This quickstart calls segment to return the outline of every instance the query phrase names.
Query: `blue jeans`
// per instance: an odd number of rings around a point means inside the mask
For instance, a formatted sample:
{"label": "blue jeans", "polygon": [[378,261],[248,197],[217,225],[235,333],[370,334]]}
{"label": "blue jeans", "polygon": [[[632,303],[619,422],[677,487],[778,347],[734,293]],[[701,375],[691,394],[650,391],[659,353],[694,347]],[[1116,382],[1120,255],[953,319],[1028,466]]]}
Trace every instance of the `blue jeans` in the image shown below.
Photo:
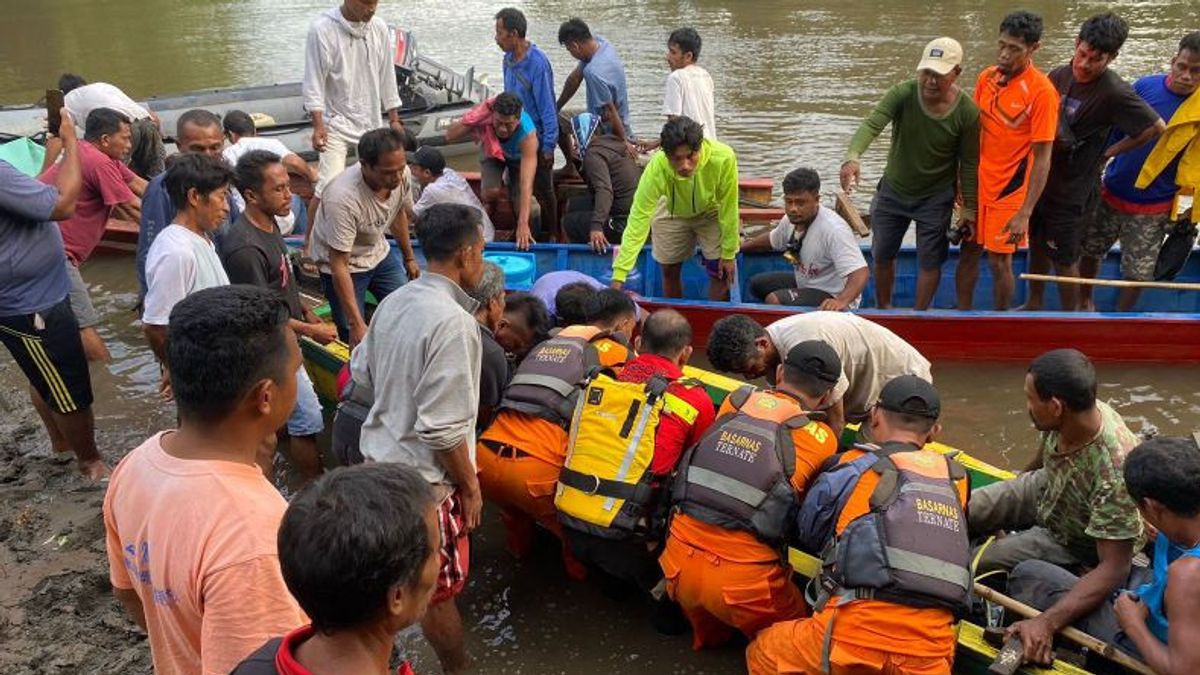
{"label": "blue jeans", "polygon": [[[360,314],[366,318],[365,301],[366,292],[370,289],[377,301],[381,301],[388,295],[406,282],[407,274],[395,250],[391,249],[386,257],[373,269],[363,272],[351,273],[355,296]],[[330,304],[331,314],[341,340],[346,341],[349,337],[349,326],[339,298],[334,288],[331,274],[322,273],[321,277],[324,293]]]}

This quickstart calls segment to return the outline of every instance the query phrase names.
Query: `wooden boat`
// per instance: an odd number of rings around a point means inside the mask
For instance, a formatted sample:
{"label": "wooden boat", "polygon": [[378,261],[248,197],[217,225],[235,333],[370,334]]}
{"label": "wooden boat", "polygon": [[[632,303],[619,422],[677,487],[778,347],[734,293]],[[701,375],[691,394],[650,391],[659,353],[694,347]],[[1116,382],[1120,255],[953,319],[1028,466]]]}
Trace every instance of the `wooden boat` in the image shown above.
{"label": "wooden boat", "polygon": [[[461,73],[417,52],[415,39],[410,32],[393,28],[397,46],[394,60],[398,90],[402,101],[401,116],[409,130],[416,135],[419,143],[440,147],[447,156],[475,153],[473,144],[469,142],[445,145],[444,131],[476,102],[489,96],[489,87],[475,77],[473,68]],[[178,116],[189,109],[204,108],[221,115],[230,110],[239,109],[269,121],[259,125],[259,135],[278,139],[291,150],[313,162],[318,158],[310,146],[311,120],[303,106],[300,82],[259,86],[215,89],[152,97],[141,102],[160,117],[164,134],[173,134]],[[18,137],[43,137],[46,111],[40,105],[0,105],[0,143]]]}

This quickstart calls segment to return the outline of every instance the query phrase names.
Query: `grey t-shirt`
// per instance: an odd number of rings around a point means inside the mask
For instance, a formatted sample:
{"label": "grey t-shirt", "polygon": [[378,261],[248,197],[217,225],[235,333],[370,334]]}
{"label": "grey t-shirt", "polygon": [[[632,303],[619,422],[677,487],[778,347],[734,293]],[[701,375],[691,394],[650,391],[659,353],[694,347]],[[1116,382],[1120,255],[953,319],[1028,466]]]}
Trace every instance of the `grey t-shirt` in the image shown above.
{"label": "grey t-shirt", "polygon": [[312,238],[312,254],[322,273],[330,273],[329,263],[331,250],[350,253],[349,264],[351,273],[368,271],[374,268],[387,256],[389,247],[385,235],[400,209],[411,209],[413,205],[409,185],[409,169],[405,167],[403,178],[386,200],[380,200],[362,178],[361,164],[355,164],[333,179],[325,189],[317,212]]}

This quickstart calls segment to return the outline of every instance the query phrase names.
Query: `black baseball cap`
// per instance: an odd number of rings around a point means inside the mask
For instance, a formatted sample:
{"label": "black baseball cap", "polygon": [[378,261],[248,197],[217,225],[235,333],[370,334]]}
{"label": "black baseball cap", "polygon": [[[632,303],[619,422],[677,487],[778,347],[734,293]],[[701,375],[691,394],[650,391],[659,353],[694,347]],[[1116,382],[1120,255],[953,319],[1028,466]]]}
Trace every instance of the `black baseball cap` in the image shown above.
{"label": "black baseball cap", "polygon": [[839,381],[842,371],[841,359],[833,348],[826,342],[819,340],[808,340],[795,345],[788,351],[784,361],[784,365],[813,376],[824,382],[835,384]]}
{"label": "black baseball cap", "polygon": [[439,174],[444,171],[446,164],[444,157],[438,149],[426,145],[419,147],[415,152],[407,154],[408,164],[419,166],[428,170],[435,174]]}
{"label": "black baseball cap", "polygon": [[916,375],[904,375],[892,379],[883,387],[878,404],[881,408],[894,412],[933,419],[940,417],[940,396],[931,383]]}

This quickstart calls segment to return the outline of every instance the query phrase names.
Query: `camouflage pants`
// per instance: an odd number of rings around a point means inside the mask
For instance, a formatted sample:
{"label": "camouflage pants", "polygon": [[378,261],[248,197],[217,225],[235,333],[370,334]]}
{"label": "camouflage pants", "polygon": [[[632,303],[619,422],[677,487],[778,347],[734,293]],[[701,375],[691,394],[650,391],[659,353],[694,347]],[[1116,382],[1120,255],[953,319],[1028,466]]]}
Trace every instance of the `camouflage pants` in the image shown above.
{"label": "camouflage pants", "polygon": [[1156,262],[1164,240],[1173,224],[1168,214],[1132,214],[1119,211],[1102,200],[1093,218],[1086,226],[1083,244],[1083,256],[1102,259],[1119,239],[1121,250],[1121,275],[1126,280],[1154,281]]}

